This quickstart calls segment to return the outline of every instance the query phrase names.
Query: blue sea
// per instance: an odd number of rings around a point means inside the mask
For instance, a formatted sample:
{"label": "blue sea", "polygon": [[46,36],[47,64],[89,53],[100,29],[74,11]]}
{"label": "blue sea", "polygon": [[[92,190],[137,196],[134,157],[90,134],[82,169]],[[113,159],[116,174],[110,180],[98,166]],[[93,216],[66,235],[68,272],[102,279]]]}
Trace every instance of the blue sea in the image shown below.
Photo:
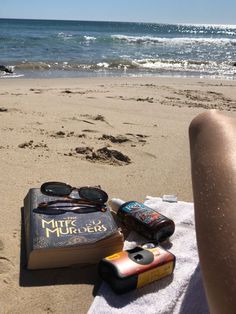
{"label": "blue sea", "polygon": [[19,77],[30,78],[78,77],[89,76],[152,76],[205,77],[229,79],[236,79],[236,25],[188,25],[141,23],[111,22],[79,21],[39,20],[0,19],[0,64],[10,67],[15,70],[13,74],[0,73],[1,78]]}

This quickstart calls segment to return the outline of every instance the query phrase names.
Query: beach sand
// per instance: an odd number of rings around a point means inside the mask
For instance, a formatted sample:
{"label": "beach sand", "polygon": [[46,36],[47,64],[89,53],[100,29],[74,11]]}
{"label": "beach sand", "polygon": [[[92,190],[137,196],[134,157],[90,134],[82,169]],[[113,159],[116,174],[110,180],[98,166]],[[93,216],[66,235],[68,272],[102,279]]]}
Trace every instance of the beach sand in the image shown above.
{"label": "beach sand", "polygon": [[39,187],[44,181],[59,181],[66,182],[74,186],[93,185],[101,185],[111,198],[116,197],[126,200],[134,200],[143,201],[147,195],[158,196],[165,194],[176,194],[179,200],[192,201],[192,196],[188,137],[188,126],[193,117],[206,109],[217,108],[230,115],[236,115],[236,81],[223,81],[199,79],[149,78],[92,78],[70,79],[13,79],[0,80],[0,126],[1,130],[0,147],[1,179],[0,259],[0,313],[86,313],[99,286],[99,280],[95,266],[81,268],[35,271],[27,271],[24,267],[24,246],[21,221],[21,209],[24,197],[30,187]]}

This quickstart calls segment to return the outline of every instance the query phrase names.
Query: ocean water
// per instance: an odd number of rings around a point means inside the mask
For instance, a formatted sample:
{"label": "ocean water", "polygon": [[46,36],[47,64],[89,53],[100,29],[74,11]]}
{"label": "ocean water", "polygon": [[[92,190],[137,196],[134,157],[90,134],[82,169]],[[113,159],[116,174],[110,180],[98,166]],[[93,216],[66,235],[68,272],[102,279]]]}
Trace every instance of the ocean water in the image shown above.
{"label": "ocean water", "polygon": [[0,73],[1,78],[20,77],[70,77],[93,76],[188,76],[236,79],[236,25],[186,25],[139,23],[109,22],[77,21],[35,20],[0,19],[0,64],[12,67],[14,74]]}

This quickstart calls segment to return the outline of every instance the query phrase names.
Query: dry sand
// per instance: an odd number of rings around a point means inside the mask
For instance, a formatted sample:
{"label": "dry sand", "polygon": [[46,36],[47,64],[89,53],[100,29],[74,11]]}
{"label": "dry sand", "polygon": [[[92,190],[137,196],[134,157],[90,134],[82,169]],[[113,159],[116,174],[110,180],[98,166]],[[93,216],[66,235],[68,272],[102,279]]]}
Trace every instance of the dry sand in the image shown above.
{"label": "dry sand", "polygon": [[196,79],[144,78],[86,78],[80,79],[1,80],[0,89],[0,120],[1,136],[0,141],[1,187],[0,250],[0,313],[86,313],[100,284],[95,266],[82,269],[64,269],[45,271],[28,271],[23,267],[24,257],[21,229],[21,209],[24,198],[29,188],[38,187],[45,181],[63,181],[75,186],[92,185],[101,185],[111,197],[118,197],[127,200],[144,200],[146,195],[159,196],[166,194],[177,194],[179,200],[192,201],[189,151],[188,142],[188,127],[192,118],[204,110],[218,108],[231,115],[235,115],[236,107],[236,82]]}

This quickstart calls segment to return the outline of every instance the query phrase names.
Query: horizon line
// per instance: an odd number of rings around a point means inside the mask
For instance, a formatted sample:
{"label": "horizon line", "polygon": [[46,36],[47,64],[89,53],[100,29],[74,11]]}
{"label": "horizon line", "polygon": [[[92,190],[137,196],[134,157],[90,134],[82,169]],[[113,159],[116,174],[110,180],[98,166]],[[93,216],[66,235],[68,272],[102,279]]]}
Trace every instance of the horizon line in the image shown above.
{"label": "horizon line", "polygon": [[24,20],[43,21],[56,21],[75,22],[97,22],[122,23],[128,23],[147,24],[155,24],[174,25],[180,25],[203,26],[231,26],[236,27],[236,24],[214,23],[200,23],[192,22],[194,23],[186,22],[171,22],[173,23],[167,22],[155,22],[135,21],[125,21],[105,20],[86,20],[80,19],[82,20],[66,19],[46,18],[29,18],[9,17],[0,17],[0,19],[17,20]]}

